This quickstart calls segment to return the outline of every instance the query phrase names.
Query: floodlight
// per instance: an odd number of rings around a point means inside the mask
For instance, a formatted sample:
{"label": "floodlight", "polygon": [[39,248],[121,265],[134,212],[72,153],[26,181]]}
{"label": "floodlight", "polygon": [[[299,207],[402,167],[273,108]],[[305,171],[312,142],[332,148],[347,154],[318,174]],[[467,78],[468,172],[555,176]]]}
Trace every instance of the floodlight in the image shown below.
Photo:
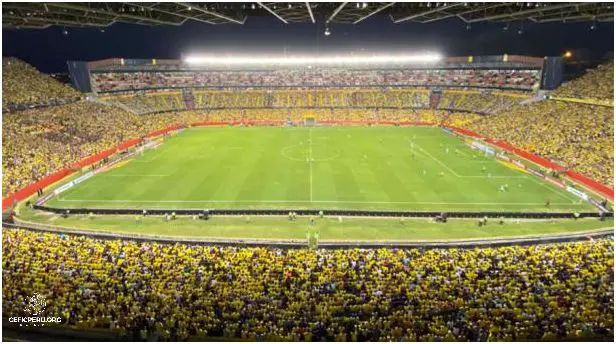
{"label": "floodlight", "polygon": [[324,33],[325,36],[327,36],[331,35],[331,32],[329,28],[327,26]]}
{"label": "floodlight", "polygon": [[[298,65],[308,65],[339,64],[350,64],[373,63],[377,64],[390,63],[419,63],[423,62],[428,63],[441,61],[442,57],[440,54],[432,53],[424,53],[426,54],[390,56],[392,55],[370,56],[341,56],[319,57],[310,56],[278,57],[242,57],[222,56],[218,57],[210,56],[187,56],[183,61],[188,64],[207,64],[230,65],[265,64]],[[325,35],[331,35],[330,29],[326,28]]]}

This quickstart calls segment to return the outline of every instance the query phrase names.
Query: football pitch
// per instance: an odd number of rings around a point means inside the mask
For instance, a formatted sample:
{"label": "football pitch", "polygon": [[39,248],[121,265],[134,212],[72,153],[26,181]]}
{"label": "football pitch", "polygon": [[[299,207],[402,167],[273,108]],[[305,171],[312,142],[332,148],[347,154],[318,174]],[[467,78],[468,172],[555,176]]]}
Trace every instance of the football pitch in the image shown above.
{"label": "football pitch", "polygon": [[[596,211],[593,207],[574,196],[534,176],[508,167],[496,160],[468,147],[460,138],[447,134],[439,128],[406,127],[225,127],[221,128],[191,128],[166,139],[163,144],[76,185],[48,202],[51,207],[76,208],[221,209],[226,208],[267,209],[345,209],[427,211],[525,211],[534,212],[557,211]],[[551,207],[545,207],[548,199]]]}

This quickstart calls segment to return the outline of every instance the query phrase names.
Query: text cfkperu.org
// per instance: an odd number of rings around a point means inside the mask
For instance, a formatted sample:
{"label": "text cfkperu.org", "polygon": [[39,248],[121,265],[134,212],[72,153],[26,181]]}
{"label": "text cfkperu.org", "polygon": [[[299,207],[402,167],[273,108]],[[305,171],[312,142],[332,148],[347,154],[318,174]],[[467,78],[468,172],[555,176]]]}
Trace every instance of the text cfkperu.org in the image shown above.
{"label": "text cfkperu.org", "polygon": [[61,323],[61,317],[10,317],[8,322],[25,323]]}

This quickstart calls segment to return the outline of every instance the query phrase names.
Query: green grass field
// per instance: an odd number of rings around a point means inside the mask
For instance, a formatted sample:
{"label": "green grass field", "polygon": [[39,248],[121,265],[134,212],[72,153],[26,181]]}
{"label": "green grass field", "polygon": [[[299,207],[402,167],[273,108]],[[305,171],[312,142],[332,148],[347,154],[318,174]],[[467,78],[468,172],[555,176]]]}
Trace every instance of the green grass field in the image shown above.
{"label": "green grass field", "polygon": [[[163,145],[138,156],[126,163],[90,178],[49,201],[48,205],[60,207],[207,209],[222,208],[288,208],[339,209],[469,211],[595,211],[591,206],[572,195],[533,176],[510,168],[493,159],[467,147],[461,139],[447,134],[438,128],[388,127],[236,128],[192,128],[167,139]],[[498,190],[502,184],[508,184],[507,192]],[[544,205],[548,199],[552,202],[549,209]]]}
{"label": "green grass field", "polygon": [[255,239],[306,240],[309,233],[318,233],[320,241],[439,241],[490,238],[503,238],[588,232],[613,228],[613,219],[602,221],[590,218],[575,220],[560,219],[556,220],[524,220],[508,219],[501,225],[497,219],[490,219],[486,226],[479,227],[476,219],[451,219],[446,223],[438,223],[426,218],[391,218],[345,217],[340,220],[336,217],[315,218],[315,223],[311,225],[309,216],[298,217],[294,222],[282,216],[214,216],[209,221],[195,220],[189,216],[182,216],[172,221],[165,221],[163,216],[153,216],[143,217],[106,215],[102,216],[74,215],[64,218],[56,214],[34,211],[27,207],[23,207],[18,211],[21,220],[52,225],[56,227],[99,232],[161,236],[179,238]]}

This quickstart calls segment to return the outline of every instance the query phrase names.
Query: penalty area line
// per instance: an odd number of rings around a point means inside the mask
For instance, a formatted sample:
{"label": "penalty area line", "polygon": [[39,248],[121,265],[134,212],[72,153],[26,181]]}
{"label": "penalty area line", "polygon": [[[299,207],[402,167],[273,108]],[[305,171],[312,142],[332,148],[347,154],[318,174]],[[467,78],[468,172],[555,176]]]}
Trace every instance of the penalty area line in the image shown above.
{"label": "penalty area line", "polygon": [[446,164],[440,160],[436,158],[428,152],[425,150],[418,144],[414,142],[409,140],[409,142],[413,144],[415,146],[422,152],[435,161],[439,164],[444,167],[451,173],[455,176],[458,177],[462,177],[452,169]]}

